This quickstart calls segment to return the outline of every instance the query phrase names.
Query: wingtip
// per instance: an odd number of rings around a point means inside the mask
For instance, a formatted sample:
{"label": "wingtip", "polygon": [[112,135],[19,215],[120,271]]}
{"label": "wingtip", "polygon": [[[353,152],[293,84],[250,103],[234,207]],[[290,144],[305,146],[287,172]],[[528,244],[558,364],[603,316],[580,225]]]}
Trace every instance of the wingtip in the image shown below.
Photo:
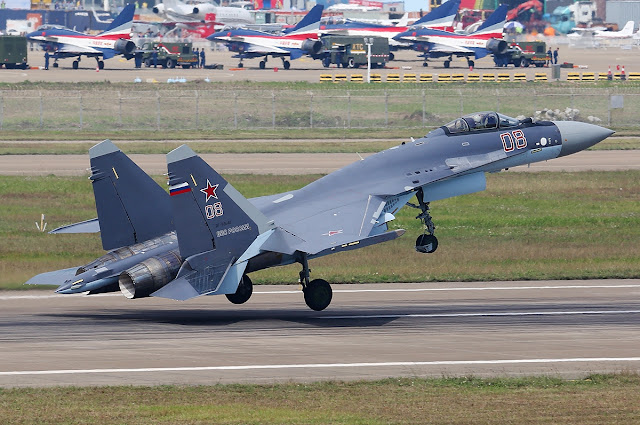
{"label": "wingtip", "polygon": [[116,152],[121,150],[107,138],[104,141],[97,144],[90,148],[89,151],[90,158],[95,158],[111,153]]}
{"label": "wingtip", "polygon": [[181,146],[173,150],[167,154],[167,162],[168,164],[180,161],[197,155],[193,150],[186,145],[181,145]]}

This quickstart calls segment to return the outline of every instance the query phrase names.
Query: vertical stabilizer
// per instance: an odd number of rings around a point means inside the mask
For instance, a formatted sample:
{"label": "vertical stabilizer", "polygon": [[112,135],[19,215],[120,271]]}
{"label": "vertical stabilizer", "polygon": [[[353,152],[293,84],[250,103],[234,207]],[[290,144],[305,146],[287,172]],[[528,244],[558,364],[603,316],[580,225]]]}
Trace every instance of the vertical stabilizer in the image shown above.
{"label": "vertical stabilizer", "polygon": [[494,32],[498,33],[502,33],[504,26],[506,22],[506,17],[508,10],[508,5],[500,5],[489,17],[473,34]]}
{"label": "vertical stabilizer", "polygon": [[100,226],[103,249],[107,250],[144,241],[167,233],[173,230],[170,201],[167,193],[108,139],[90,148],[91,177]]}
{"label": "vertical stabilizer", "polygon": [[102,33],[98,36],[108,35],[119,34],[130,34],[133,22],[135,10],[135,4],[133,3],[127,5],[116,18],[114,18],[108,28]]}
{"label": "vertical stabilizer", "polygon": [[320,24],[320,20],[322,16],[324,5],[315,5],[303,18],[288,34],[304,33],[318,31]]}

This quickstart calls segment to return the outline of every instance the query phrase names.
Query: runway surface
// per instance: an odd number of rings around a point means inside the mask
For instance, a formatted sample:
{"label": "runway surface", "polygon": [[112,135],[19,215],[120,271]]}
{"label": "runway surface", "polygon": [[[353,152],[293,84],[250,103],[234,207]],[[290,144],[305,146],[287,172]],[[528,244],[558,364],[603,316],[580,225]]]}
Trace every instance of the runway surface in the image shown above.
{"label": "runway surface", "polygon": [[392,376],[479,376],[547,374],[572,378],[595,372],[639,371],[640,363],[640,280],[592,280],[582,281],[501,282],[334,285],[334,298],[330,307],[321,313],[308,310],[296,286],[258,287],[247,304],[235,307],[223,297],[204,297],[182,303],[161,299],[128,300],[119,294],[95,296],[66,296],[40,291],[0,293],[0,386],[207,384],[215,383],[371,379]]}
{"label": "runway surface", "polygon": [[[358,155],[353,153],[320,153],[316,154],[294,153],[278,154],[265,153],[261,154],[202,154],[202,158],[222,174],[238,174],[242,173],[298,175],[303,174],[326,174],[360,159]],[[525,166],[513,167],[512,171],[532,172],[541,171],[585,171],[640,170],[640,150],[616,151],[601,151],[584,151],[568,156]],[[0,155],[0,175],[53,175],[68,176],[89,175],[89,155]],[[129,155],[146,173],[157,175],[166,173],[166,156],[157,154],[139,155]],[[363,154],[363,158],[370,154]]]}

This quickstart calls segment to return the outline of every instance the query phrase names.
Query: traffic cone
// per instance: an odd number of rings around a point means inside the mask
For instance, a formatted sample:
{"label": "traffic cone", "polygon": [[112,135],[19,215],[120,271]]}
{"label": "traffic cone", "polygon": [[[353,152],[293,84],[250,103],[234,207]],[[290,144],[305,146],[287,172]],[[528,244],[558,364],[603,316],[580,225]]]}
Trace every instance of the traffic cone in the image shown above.
{"label": "traffic cone", "polygon": [[99,65],[96,65],[96,72],[99,72]]}
{"label": "traffic cone", "polygon": [[473,67],[474,68],[471,64],[469,67],[469,71],[473,71]]}
{"label": "traffic cone", "polygon": [[612,70],[611,72],[611,68],[609,65],[608,69],[607,80],[611,81],[612,79],[613,81]]}
{"label": "traffic cone", "polygon": [[626,80],[625,70],[624,65],[622,65],[621,74],[621,80]]}

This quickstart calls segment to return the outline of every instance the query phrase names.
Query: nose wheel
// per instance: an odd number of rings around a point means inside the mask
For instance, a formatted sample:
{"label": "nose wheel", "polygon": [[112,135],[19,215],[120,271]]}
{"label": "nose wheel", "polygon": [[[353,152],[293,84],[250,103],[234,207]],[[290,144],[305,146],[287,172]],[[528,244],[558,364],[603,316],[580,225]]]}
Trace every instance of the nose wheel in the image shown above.
{"label": "nose wheel", "polygon": [[310,270],[308,266],[307,254],[302,252],[298,260],[302,265],[303,269],[299,272],[300,278],[300,282],[303,288],[303,293],[305,302],[310,309],[317,311],[321,311],[328,307],[332,299],[332,290],[330,284],[326,281],[322,279],[316,279],[309,281]]}
{"label": "nose wheel", "polygon": [[424,195],[422,189],[418,189],[416,196],[420,205],[416,205],[409,203],[407,205],[421,210],[421,213],[416,218],[421,220],[424,226],[423,234],[416,239],[416,244],[415,248],[417,252],[424,253],[431,253],[435,252],[438,246],[438,241],[434,234],[436,228],[429,212],[430,211],[429,202],[424,202]]}

